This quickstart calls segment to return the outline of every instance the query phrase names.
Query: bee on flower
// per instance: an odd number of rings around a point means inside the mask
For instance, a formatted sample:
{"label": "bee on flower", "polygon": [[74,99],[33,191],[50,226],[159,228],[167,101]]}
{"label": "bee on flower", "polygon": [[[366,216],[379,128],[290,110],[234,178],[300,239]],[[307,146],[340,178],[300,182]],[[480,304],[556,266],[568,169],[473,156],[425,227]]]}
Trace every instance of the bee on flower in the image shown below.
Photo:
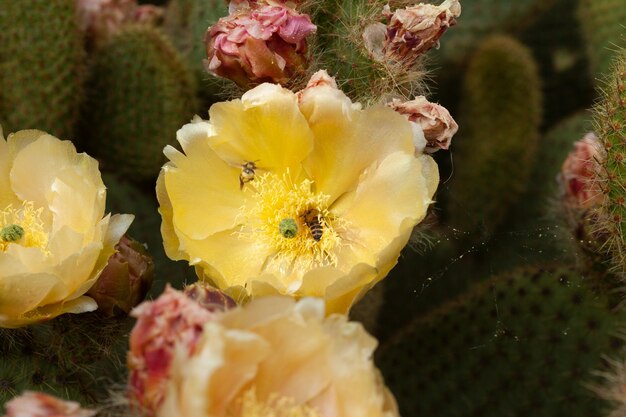
{"label": "bee on flower", "polygon": [[[329,312],[344,312],[393,267],[414,226],[424,218],[438,184],[438,168],[431,156],[415,151],[413,136],[418,125],[383,105],[363,109],[337,88],[333,80],[324,72],[315,75],[307,88],[295,94],[276,84],[263,84],[245,93],[241,99],[216,104],[211,107],[208,121],[197,118],[176,133],[183,152],[167,146],[165,153],[170,161],[163,168],[157,182],[157,191],[162,217],[161,230],[169,258],[189,260],[201,277],[239,300],[269,294],[286,294],[296,297],[313,296],[325,298]],[[262,161],[264,170],[255,170],[254,180],[240,188],[242,161]]]}

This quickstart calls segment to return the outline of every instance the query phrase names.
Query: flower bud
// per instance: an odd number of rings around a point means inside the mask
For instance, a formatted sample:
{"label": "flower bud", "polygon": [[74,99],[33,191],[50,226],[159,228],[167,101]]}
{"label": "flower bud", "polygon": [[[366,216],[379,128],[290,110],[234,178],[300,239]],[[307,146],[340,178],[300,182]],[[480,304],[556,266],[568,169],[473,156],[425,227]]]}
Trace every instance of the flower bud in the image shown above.
{"label": "flower bud", "polygon": [[12,399],[5,404],[7,414],[6,417],[89,417],[94,416],[97,412],[90,410],[82,409],[78,403],[69,401],[65,401],[50,395],[42,393],[26,391],[21,395]]}
{"label": "flower bud", "polygon": [[289,8],[281,5],[266,5],[252,9],[243,9],[221,19],[207,31],[205,38],[208,60],[205,60],[205,66],[208,71],[220,76],[231,79],[241,86],[248,86],[265,82],[286,83],[294,76],[302,72],[307,64],[307,48],[306,37],[316,31],[316,26],[312,24],[308,15],[300,14]]}
{"label": "flower bud", "polygon": [[436,103],[431,103],[423,96],[418,96],[414,100],[403,102],[397,99],[392,99],[394,100],[387,105],[397,112],[406,116],[408,120],[419,125],[423,133],[426,143],[425,152],[432,153],[440,149],[448,149],[452,138],[458,130],[458,126],[446,108]]}
{"label": "flower bud", "polygon": [[154,276],[154,263],[148,252],[142,244],[127,237],[123,236],[115,247],[117,252],[109,258],[107,265],[94,285],[87,294],[95,300],[98,305],[98,310],[109,316],[127,314],[144,299],[151,286]]}
{"label": "flower bud", "polygon": [[237,305],[233,299],[219,290],[202,281],[186,286],[183,291],[186,296],[195,301],[207,310],[212,312],[217,311],[224,311],[233,308]]}
{"label": "flower bud", "polygon": [[133,310],[132,316],[136,317],[137,321],[130,335],[130,349],[128,358],[130,394],[142,409],[149,415],[153,415],[156,410],[163,400],[165,387],[170,374],[170,365],[176,348],[192,352],[202,331],[203,324],[213,319],[214,314],[181,292],[168,287],[159,298],[152,302],[144,302]]}
{"label": "flower bud", "polygon": [[134,11],[133,16],[133,22],[141,24],[146,24],[155,26],[162,21],[164,14],[164,8],[153,5],[146,4],[138,6]]}
{"label": "flower bud", "polygon": [[599,184],[599,163],[604,159],[600,142],[596,135],[592,131],[574,144],[574,148],[570,153],[563,164],[558,179],[560,184],[563,201],[568,207],[578,209],[584,209],[592,207],[602,202],[604,195]]}
{"label": "flower bud", "polygon": [[402,9],[398,9],[392,13],[387,5],[382,14],[389,20],[385,27],[378,22],[367,27],[363,36],[367,48],[375,59],[388,59],[408,65],[412,65],[420,56],[432,48],[438,46],[439,40],[448,28],[454,25],[461,12],[461,7],[458,0],[446,0],[439,6],[422,3]]}
{"label": "flower bud", "polygon": [[132,14],[137,5],[137,0],[77,0],[77,7],[79,15],[79,20],[82,30],[86,31],[90,37],[97,38],[103,38],[111,35],[117,32],[121,26],[125,23]]}

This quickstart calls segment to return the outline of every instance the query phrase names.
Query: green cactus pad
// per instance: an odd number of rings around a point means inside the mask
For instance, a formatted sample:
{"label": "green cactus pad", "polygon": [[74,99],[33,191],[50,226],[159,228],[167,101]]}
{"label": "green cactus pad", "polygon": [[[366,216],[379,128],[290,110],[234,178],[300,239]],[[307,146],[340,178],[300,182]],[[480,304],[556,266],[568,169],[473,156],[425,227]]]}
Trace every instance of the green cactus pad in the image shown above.
{"label": "green cactus pad", "polygon": [[579,0],[578,11],[578,17],[580,21],[586,43],[592,78],[597,79],[611,70],[612,62],[619,49],[626,47],[626,2],[619,0]]}
{"label": "green cactus pad", "polygon": [[83,56],[83,40],[77,24],[75,13],[75,0],[32,0],[26,1],[0,0],[0,94],[0,124],[6,134],[24,129],[39,129],[63,139],[72,139],[82,97],[82,82],[84,73]]}
{"label": "green cactus pad", "polygon": [[433,311],[428,315],[413,322],[379,350],[377,360],[387,383],[399,402],[401,415],[450,417],[473,416],[489,417],[516,416],[553,417],[559,415],[577,417],[603,416],[603,403],[584,385],[594,380],[594,371],[604,369],[603,355],[614,354],[623,347],[623,340],[618,334],[626,319],[626,311],[614,310],[605,297],[593,293],[587,285],[587,278],[575,270],[565,267],[526,268],[494,278],[473,288],[468,294]]}
{"label": "green cactus pad", "polygon": [[470,238],[474,241],[479,233],[489,237],[508,211],[523,193],[530,176],[538,142],[542,100],[536,65],[528,50],[512,38],[500,36],[486,40],[471,60],[464,82],[464,101],[461,109],[460,130],[455,140],[453,157],[455,164],[454,176],[450,184],[448,210],[451,224],[456,228],[471,234]]}
{"label": "green cactus pad", "polygon": [[196,110],[195,80],[182,59],[170,43],[157,29],[145,26],[131,26],[110,38],[94,57],[90,67],[88,87],[89,102],[85,108],[82,130],[86,149],[96,157],[102,159],[102,169],[128,175],[134,181],[154,181],[164,161],[163,148],[169,144],[175,144],[176,131],[191,119]]}

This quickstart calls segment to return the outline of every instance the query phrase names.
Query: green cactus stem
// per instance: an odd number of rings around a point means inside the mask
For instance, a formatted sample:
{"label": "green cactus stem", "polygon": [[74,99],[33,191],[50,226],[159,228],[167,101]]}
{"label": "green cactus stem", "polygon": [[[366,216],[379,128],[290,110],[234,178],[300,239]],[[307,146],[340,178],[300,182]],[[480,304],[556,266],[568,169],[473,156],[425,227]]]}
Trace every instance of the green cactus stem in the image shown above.
{"label": "green cactus stem", "polygon": [[75,0],[32,0],[26,1],[0,0],[0,94],[0,124],[6,134],[24,129],[40,129],[60,138],[67,139],[74,138],[74,130],[82,97],[82,88],[84,72],[84,59],[83,41],[76,19]]}
{"label": "green cactus stem", "polygon": [[125,174],[135,181],[154,181],[165,159],[162,149],[169,144],[174,144],[176,131],[191,119],[197,108],[195,80],[180,56],[166,38],[157,29],[145,26],[130,26],[114,36],[98,51],[91,64],[88,85],[89,102],[85,109],[82,130],[86,149],[94,156],[102,159],[102,169]]}
{"label": "green cactus stem", "polygon": [[531,173],[538,142],[542,100],[536,65],[528,50],[512,38],[498,36],[489,39],[479,48],[470,62],[464,82],[464,101],[461,108],[461,128],[456,139],[454,158],[455,166],[454,176],[450,185],[448,210],[451,224],[456,228],[468,233],[474,240],[480,231],[486,237],[490,236],[503,219],[506,213],[523,193]]}

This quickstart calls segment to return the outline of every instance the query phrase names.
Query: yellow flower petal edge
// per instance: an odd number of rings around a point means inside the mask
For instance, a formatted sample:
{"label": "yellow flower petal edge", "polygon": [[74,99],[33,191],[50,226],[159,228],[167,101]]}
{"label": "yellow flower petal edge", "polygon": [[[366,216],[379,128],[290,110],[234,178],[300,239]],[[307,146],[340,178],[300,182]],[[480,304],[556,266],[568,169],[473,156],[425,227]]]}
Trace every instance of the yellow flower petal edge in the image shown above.
{"label": "yellow flower petal edge", "polygon": [[9,135],[6,139],[0,134],[0,268],[0,327],[15,328],[50,319],[65,313],[80,313],[96,310],[97,303],[85,294],[96,281],[111,255],[115,252],[114,248],[133,220],[133,215],[105,215],[106,189],[102,181],[97,162],[86,154],[79,154],[71,142],[62,141],[39,130],[24,130]]}
{"label": "yellow flower petal edge", "polygon": [[170,147],[164,149],[169,161],[162,169],[156,186],[162,218],[161,230],[166,252],[172,259],[188,261],[200,276],[241,301],[272,294],[285,294],[294,297],[316,296],[326,299],[329,312],[345,313],[366,291],[383,278],[395,264],[413,229],[425,216],[439,182],[438,168],[431,156],[416,152],[413,142],[416,126],[386,106],[360,107],[332,85],[312,85],[297,94],[274,84],[263,84],[246,93],[241,99],[212,105],[208,121],[197,117],[176,134],[183,152]]}
{"label": "yellow flower petal edge", "polygon": [[282,296],[257,299],[246,305],[218,315],[206,323],[197,343],[192,350],[180,344],[175,351],[163,403],[156,413],[157,417],[199,417],[218,416],[241,417],[352,417],[357,416],[380,417],[399,417],[397,405],[373,362],[373,354],[378,342],[367,333],[359,323],[349,321],[345,315],[331,314],[325,318],[324,303],[321,299],[305,298],[298,301]]}

